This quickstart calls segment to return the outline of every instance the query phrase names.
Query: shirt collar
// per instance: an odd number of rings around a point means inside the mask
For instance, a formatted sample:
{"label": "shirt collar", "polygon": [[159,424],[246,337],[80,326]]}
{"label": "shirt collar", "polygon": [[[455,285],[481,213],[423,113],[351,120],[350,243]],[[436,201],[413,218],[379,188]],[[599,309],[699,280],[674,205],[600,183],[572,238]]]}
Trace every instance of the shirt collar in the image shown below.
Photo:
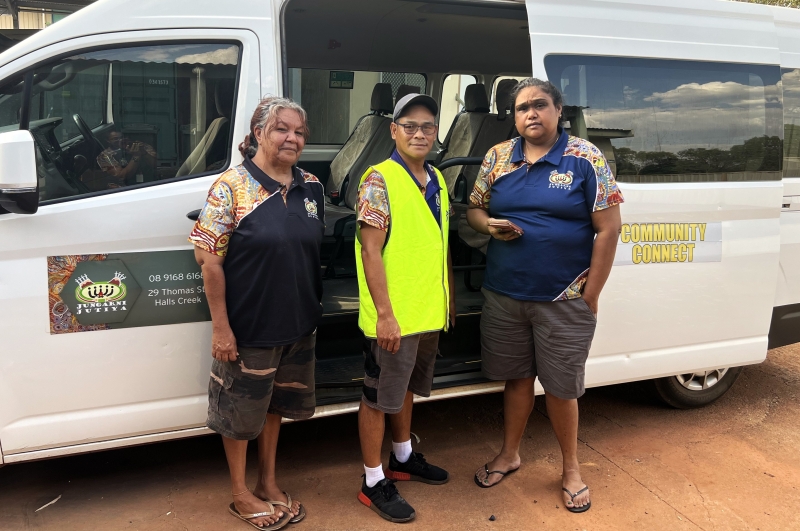
{"label": "shirt collar", "polygon": [[[546,155],[540,159],[558,167],[560,163],[567,145],[569,136],[561,126],[558,126],[559,136],[555,144],[550,149]],[[524,150],[525,143],[523,137],[519,137],[512,152],[511,163],[520,163],[525,161]]]}
{"label": "shirt collar", "polygon": [[[427,174],[426,181],[426,198],[440,189],[437,179],[434,178],[435,174],[431,165],[427,161],[423,163]],[[390,158],[402,166],[413,180],[417,183],[416,178],[413,173],[402,158],[397,149],[395,149]]]}
{"label": "shirt collar", "polygon": [[[245,157],[243,164],[244,167],[257,182],[271,195],[278,191],[282,184],[273,179],[269,176],[254,163],[252,161],[251,157]],[[301,186],[305,188],[306,184],[301,171],[295,166],[292,167],[293,175],[293,185]]]}

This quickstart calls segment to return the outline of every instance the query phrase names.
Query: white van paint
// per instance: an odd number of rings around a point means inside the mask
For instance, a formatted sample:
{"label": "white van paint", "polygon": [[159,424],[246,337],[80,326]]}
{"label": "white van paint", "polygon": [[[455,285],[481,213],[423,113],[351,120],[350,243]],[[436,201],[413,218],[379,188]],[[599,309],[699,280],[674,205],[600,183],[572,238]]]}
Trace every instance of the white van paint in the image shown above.
{"label": "white van paint", "polygon": [[[51,336],[47,316],[47,256],[188,249],[186,213],[199,207],[216,175],[207,176],[42,206],[35,215],[0,215],[0,334],[4,338],[0,358],[0,462],[9,463],[209,433],[204,426],[209,358],[210,323],[192,323]],[[597,333],[587,367],[587,387],[760,362],[765,358],[772,307],[800,304],[800,211],[800,205],[782,210],[782,204],[800,204],[800,177],[782,181],[622,185],[626,200],[622,211],[625,222],[722,222],[723,254],[722,262],[615,268],[604,292]],[[546,78],[545,59],[550,54],[601,55],[776,65],[800,68],[800,42],[800,13],[784,9],[708,0],[650,2],[587,0],[527,0],[533,76]],[[242,52],[233,137],[236,143],[246,134],[250,115],[260,95],[283,93],[282,0],[267,0],[248,4],[199,0],[191,2],[101,0],[0,54],[0,82],[53,57],[101,46],[210,39],[239,41]],[[485,383],[437,390],[430,399],[502,390],[502,384]],[[354,411],[354,402],[318,407],[318,417]],[[328,148],[310,149],[306,160],[330,160],[337,150]],[[231,165],[242,160],[234,147]]]}

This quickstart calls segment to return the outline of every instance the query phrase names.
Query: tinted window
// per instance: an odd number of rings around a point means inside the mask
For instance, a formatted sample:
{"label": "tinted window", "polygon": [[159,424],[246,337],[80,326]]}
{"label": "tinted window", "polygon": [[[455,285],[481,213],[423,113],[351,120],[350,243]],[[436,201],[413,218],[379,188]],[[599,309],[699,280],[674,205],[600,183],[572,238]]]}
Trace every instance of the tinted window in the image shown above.
{"label": "tinted window", "polygon": [[783,100],[784,110],[784,161],[783,174],[787,177],[800,177],[800,69],[783,69],[782,74]]}
{"label": "tinted window", "polygon": [[391,85],[392,97],[390,108],[394,106],[398,90],[405,85],[404,89],[424,93],[426,89],[426,79],[424,75],[412,73],[354,71],[338,71],[301,68],[290,68],[288,74],[289,97],[302,105],[307,111],[310,131],[309,144],[344,144],[347,140],[361,117],[370,114],[373,89],[377,83],[385,83]]}
{"label": "tinted window", "polygon": [[23,76],[15,76],[4,83],[0,88],[0,132],[15,130],[19,128],[21,113],[22,93],[24,85]]}
{"label": "tinted window", "polygon": [[213,44],[177,44],[109,49],[78,54],[43,66],[34,71],[30,103],[30,129],[36,144],[41,200],[51,200],[221,170],[228,162],[231,146],[230,133],[239,55],[238,45],[217,43]]}
{"label": "tinted window", "polygon": [[773,66],[724,64],[681,61],[569,56],[548,56],[545,63],[550,80],[563,90],[565,102],[564,114],[573,134],[587,138],[603,150],[620,181],[653,182],[759,180],[780,178],[783,127],[779,69]]}

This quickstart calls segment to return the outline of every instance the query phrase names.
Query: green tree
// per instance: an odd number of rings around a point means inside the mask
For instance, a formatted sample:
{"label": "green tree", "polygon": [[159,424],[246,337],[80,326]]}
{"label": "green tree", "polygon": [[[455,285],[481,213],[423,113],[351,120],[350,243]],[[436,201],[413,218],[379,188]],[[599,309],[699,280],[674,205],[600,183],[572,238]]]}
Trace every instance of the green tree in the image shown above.
{"label": "green tree", "polygon": [[771,5],[787,7],[796,8],[800,8],[800,0],[736,0],[739,1],[743,1],[751,3],[755,3]]}

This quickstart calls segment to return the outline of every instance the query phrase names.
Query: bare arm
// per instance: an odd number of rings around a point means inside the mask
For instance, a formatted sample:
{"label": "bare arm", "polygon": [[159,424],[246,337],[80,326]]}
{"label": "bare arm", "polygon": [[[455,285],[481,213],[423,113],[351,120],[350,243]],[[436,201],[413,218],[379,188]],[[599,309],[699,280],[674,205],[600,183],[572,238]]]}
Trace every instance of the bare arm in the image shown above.
{"label": "bare arm", "polygon": [[391,302],[389,297],[385,270],[382,258],[382,250],[388,234],[382,230],[372,227],[365,223],[361,223],[360,233],[362,248],[361,253],[367,285],[378,315],[377,330],[376,329],[378,345],[383,349],[395,353],[399,350],[401,333],[399,325],[393,313]]}
{"label": "bare arm", "polygon": [[476,206],[470,205],[467,211],[467,221],[472,229],[480,233],[490,235],[495,238],[502,241],[510,241],[521,236],[512,230],[498,227],[489,226],[489,221],[493,219],[489,215],[488,211]]}
{"label": "bare arm", "polygon": [[620,207],[616,205],[611,207],[591,214],[592,222],[596,233],[588,277],[583,293],[583,297],[592,312],[597,316],[599,296],[608,278],[614,261],[617,243],[621,227]]}
{"label": "bare arm", "polygon": [[225,258],[195,247],[195,257],[202,270],[206,295],[212,319],[212,356],[216,359],[223,362],[234,362],[238,356],[236,341],[229,323],[226,304],[226,286],[223,266]]}

